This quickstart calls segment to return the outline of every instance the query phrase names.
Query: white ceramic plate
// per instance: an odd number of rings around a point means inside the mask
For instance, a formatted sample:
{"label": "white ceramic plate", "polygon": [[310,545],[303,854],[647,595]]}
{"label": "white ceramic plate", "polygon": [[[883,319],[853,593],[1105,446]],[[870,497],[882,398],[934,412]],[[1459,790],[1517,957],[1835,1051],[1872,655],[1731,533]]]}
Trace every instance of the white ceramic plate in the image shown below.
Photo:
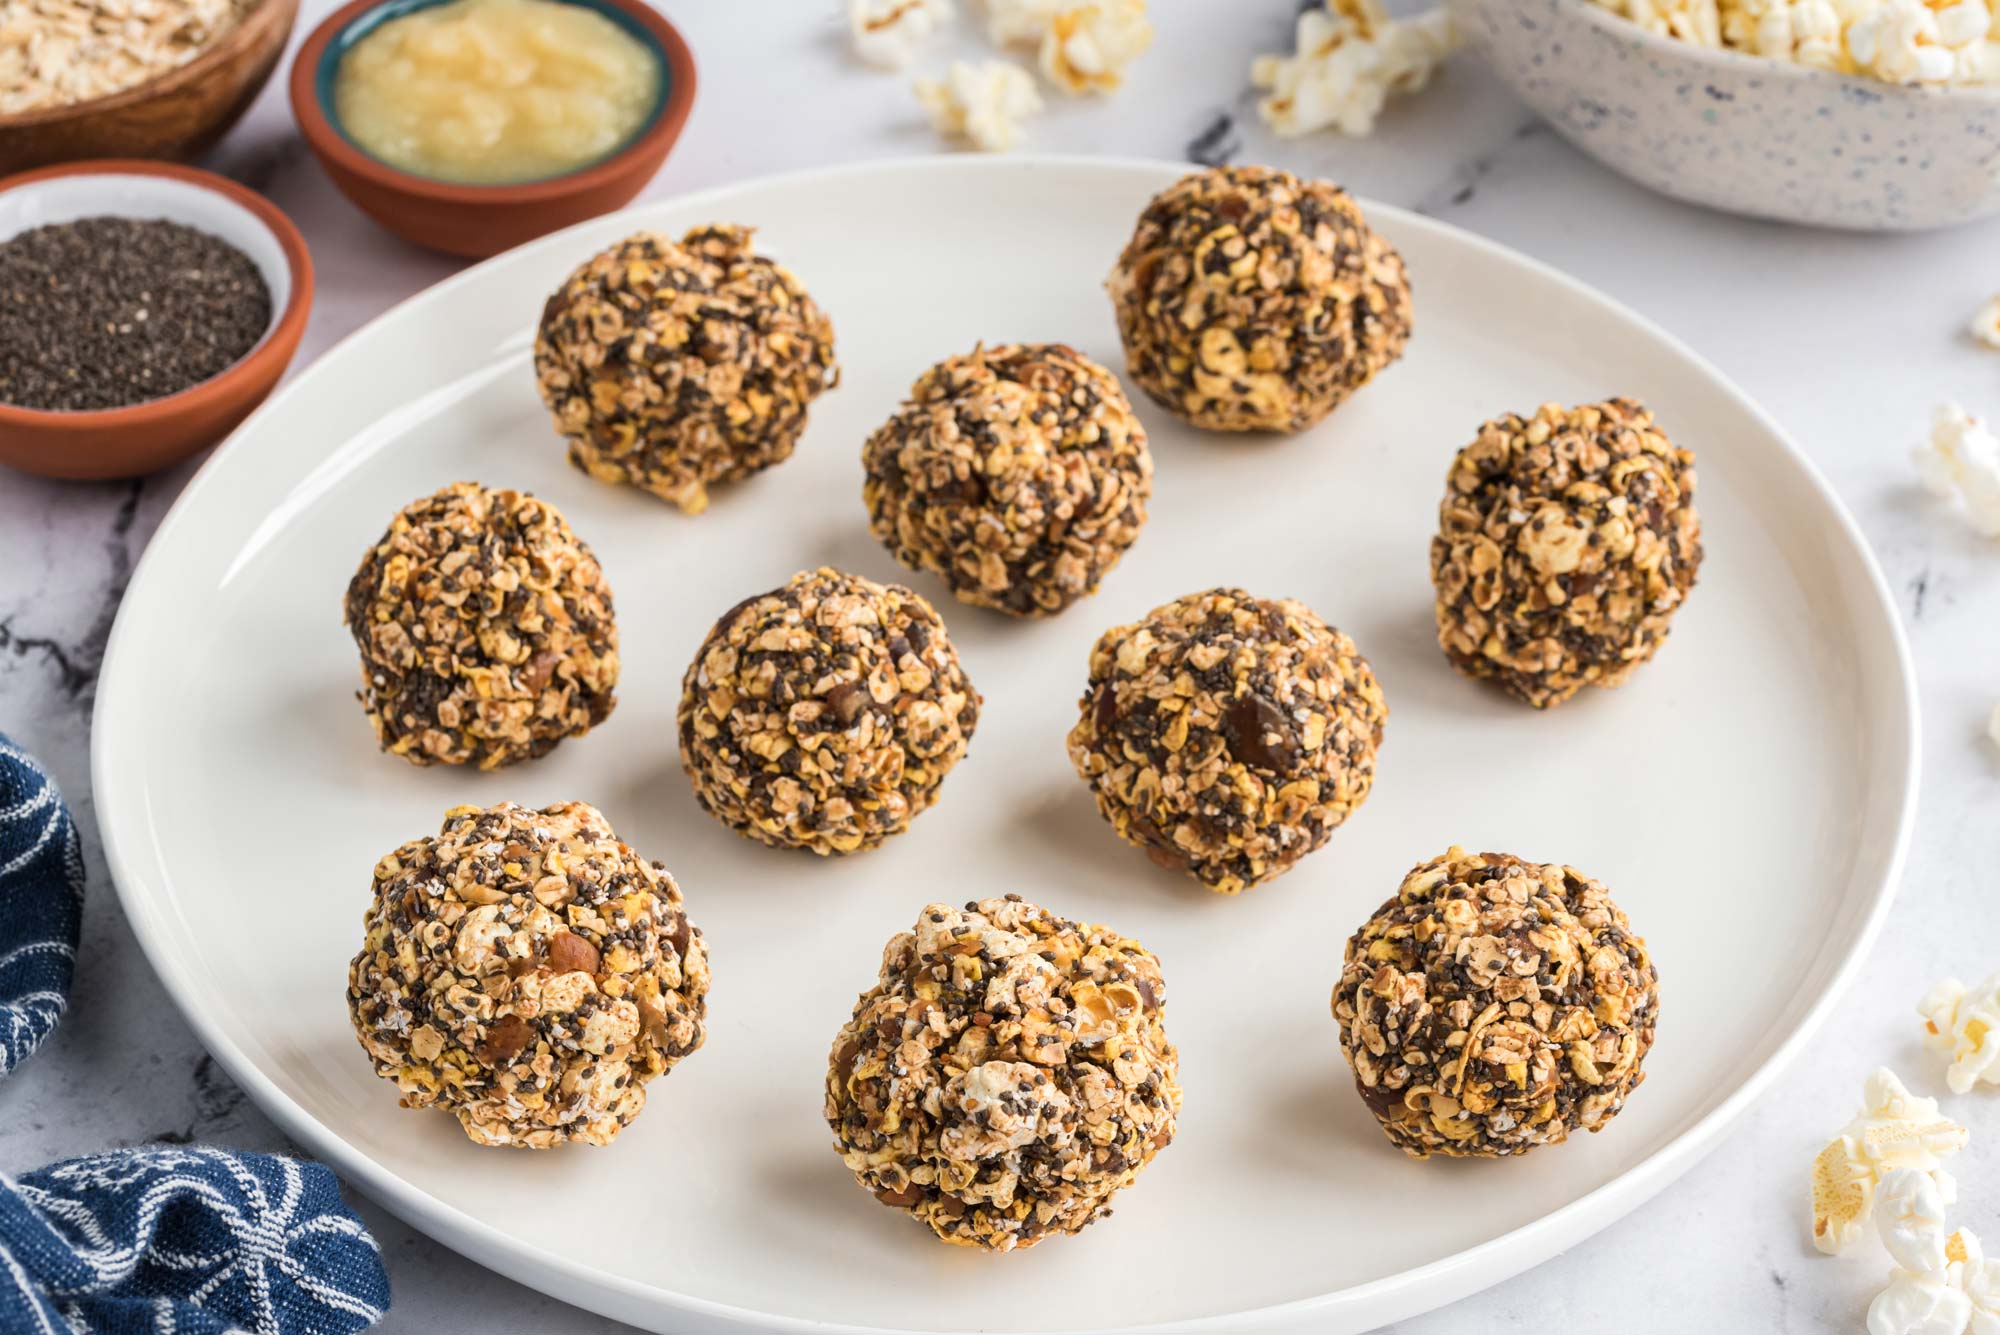
{"label": "white ceramic plate", "polygon": [[[145,556],[117,621],[100,689],[94,763],[99,814],[126,909],[153,963],[217,1059],[304,1146],[422,1229],[515,1279],[655,1330],[1355,1329],[1441,1304],[1537,1262],[1631,1209],[1696,1160],[1798,1050],[1860,958],[1888,906],[1913,807],[1917,749],[1912,678],[1889,599],[1854,527],[1797,449],[1722,376],[1654,328],[1558,274],[1447,227],[1381,206],[1370,211],[1411,265],[1418,325],[1409,355],[1319,428],[1292,439],[1203,437],[1141,400],[1159,472],[1151,525],[1098,596],[1051,622],[1020,624],[937,598],[987,707],[969,756],[910,834],[858,859],[821,861],[749,845],[699,812],[677,763],[673,717],[683,667],[720,611],[816,562],[903,578],[865,530],[859,445],[927,363],[982,340],[1066,340],[1122,366],[1103,279],[1143,204],[1179,167],[1063,160],[937,160],[754,182],[597,221],[491,261],[410,301],[327,355],[251,419],[190,485]],[[436,827],[449,805],[592,800],[631,843],[673,869],[712,945],[715,979],[708,1046],[653,1089],[646,1114],[612,1147],[532,1154],[476,1148],[444,1114],[401,1111],[349,1033],[342,988],[378,855]],[[825,1053],[889,938],[927,903],[1010,891],[1140,937],[1164,960],[1187,1100],[1178,1138],[1098,1226],[1000,1259],[948,1248],[856,1187],[831,1150],[820,1110]],[[1416,862],[1455,842],[1573,863],[1608,881],[1659,961],[1664,1015],[1644,1086],[1609,1130],[1514,1162],[1412,1162],[1386,1144],[1353,1090],[1327,1009],[1344,939]],[[1214,897],[1114,841],[1062,747],[1096,634],[1183,592],[1223,582],[1304,600],[1355,637],[1381,676],[1392,710],[1374,796],[1334,839],[1289,876],[1238,899]],[[1640,395],[1699,457],[1708,558],[1669,645],[1631,684],[1540,715],[1452,674],[1433,641],[1426,547],[1449,458],[1489,415],[1616,392]],[[730,488],[698,520],[570,471],[533,391],[527,348],[544,297],[583,257],[633,229],[746,221],[833,314],[844,371],[789,464]],[[460,477],[532,489],[556,502],[600,555],[618,598],[625,670],[614,718],[541,762],[492,775],[415,769],[375,753],[338,604],[349,573],[399,505]]]}

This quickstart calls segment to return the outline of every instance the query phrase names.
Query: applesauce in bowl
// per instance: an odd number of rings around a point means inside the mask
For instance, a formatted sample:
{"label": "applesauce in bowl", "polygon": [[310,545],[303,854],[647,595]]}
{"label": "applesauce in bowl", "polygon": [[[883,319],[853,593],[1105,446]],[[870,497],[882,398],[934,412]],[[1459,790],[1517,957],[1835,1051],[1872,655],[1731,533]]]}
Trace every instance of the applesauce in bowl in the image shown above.
{"label": "applesauce in bowl", "polygon": [[342,133],[362,151],[395,168],[435,180],[467,184],[509,184],[555,177],[601,160],[632,139],[658,110],[664,80],[662,65],[654,49],[604,10],[560,0],[448,0],[393,14],[352,40],[333,75],[333,109]]}

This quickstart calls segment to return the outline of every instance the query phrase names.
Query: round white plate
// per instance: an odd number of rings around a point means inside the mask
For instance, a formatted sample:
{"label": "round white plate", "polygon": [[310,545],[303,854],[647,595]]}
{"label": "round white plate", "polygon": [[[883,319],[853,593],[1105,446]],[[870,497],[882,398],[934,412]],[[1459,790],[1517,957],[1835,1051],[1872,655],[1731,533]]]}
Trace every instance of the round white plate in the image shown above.
{"label": "round white plate", "polygon": [[[1888,596],[1854,526],[1797,449],[1724,378],[1656,329],[1552,271],[1422,217],[1372,208],[1414,274],[1418,328],[1408,356],[1317,429],[1291,439],[1201,436],[1139,398],[1159,474],[1150,527],[1096,597],[1049,622],[1017,623],[951,602],[928,577],[908,577],[867,534],[859,446],[926,364],[982,340],[1064,340],[1122,366],[1103,280],[1143,203],[1183,169],[1158,163],[937,159],[760,181],[602,219],[488,262],[406,303],[327,355],[252,418],[192,482],[147,552],[118,619],[99,691],[94,756],[98,811],[126,910],[153,963],[216,1058],[291,1135],[415,1225],[509,1276],[656,1330],[1355,1329],[1438,1305],[1535,1263],[1629,1210],[1694,1162],[1802,1044],[1860,958],[1888,906],[1914,803],[1917,735],[1911,672]],[[376,859],[460,802],[595,802],[628,841],[673,869],[712,945],[715,982],[707,1047],[651,1089],[647,1113],[612,1147],[531,1154],[476,1148],[445,1114],[402,1111],[349,1032],[342,993]],[[1141,938],[1163,958],[1187,1101],[1176,1143],[1083,1235],[996,1259],[946,1247],[857,1187],[829,1147],[820,1095],[828,1044],[894,934],[926,904],[1011,891]],[[1388,1146],[1353,1090],[1327,1007],[1344,940],[1415,862],[1456,843],[1574,864],[1607,881],[1653,948],[1664,1015],[1644,1086],[1606,1132],[1507,1162],[1412,1162]],[[1372,800],[1291,875],[1234,900],[1213,896],[1115,841],[1068,765],[1063,744],[1097,633],[1184,592],[1221,583],[1302,599],[1354,636],[1379,673],[1392,709]],[[1434,643],[1426,548],[1449,459],[1485,417],[1614,393],[1639,395],[1699,458],[1708,560],[1669,644],[1628,686],[1539,714],[1454,675]],[[969,756],[910,834],[852,860],[783,855],[740,840],[699,811],[678,765],[673,718],[682,670],[717,614],[819,562],[912,583],[937,601],[987,706]],[[571,471],[534,393],[527,350],[544,297],[582,258],[642,225],[672,232],[712,219],[748,222],[833,315],[843,370],[790,463],[719,493],[700,519]],[[353,695],[358,673],[339,607],[350,572],[400,505],[462,477],[531,489],[557,503],[600,555],[618,598],[625,665],[618,710],[602,729],[539,762],[494,774],[415,769],[380,755]]]}

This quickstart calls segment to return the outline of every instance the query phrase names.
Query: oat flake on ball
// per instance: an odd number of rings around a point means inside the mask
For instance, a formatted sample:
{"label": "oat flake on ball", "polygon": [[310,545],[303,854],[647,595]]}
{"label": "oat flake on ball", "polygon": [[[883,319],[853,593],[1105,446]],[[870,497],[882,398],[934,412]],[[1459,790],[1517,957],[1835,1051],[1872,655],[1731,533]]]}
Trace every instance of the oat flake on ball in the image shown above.
{"label": "oat flake on ball", "polygon": [[1034,344],[985,347],[939,362],[915,381],[907,401],[864,445],[864,496],[874,533],[904,565],[937,574],[961,601],[1024,616],[1052,614],[1091,593],[1139,535],[1151,491],[1152,465],[1146,437],[1115,376],[1065,344]]}
{"label": "oat flake on ball", "polygon": [[1181,1101],[1177,1053],[1164,1031],[1165,988],[1157,957],[1109,928],[1066,921],[1014,895],[953,907],[934,902],[883,951],[879,982],[861,997],[834,1041],[827,1075],[825,1112],[841,1156],[862,1186],[884,1203],[912,1214],[948,1243],[1005,1252],[1078,1230],[1109,1212],[1109,1203],[1173,1137]]}
{"label": "oat flake on ball", "polygon": [[1643,1079],[1642,1063],[1654,1039],[1658,1011],[1657,976],[1645,946],[1602,883],[1566,866],[1533,864],[1506,854],[1469,854],[1455,847],[1409,872],[1400,890],[1352,936],[1331,1006],[1360,1094],[1393,1143],[1413,1156],[1504,1156],[1563,1141],[1575,1129],[1602,1130]]}
{"label": "oat flake on ball", "polygon": [[404,1106],[451,1111],[476,1143],[541,1149],[572,1141],[607,1145],[645,1106],[645,1085],[701,1046],[709,972],[702,934],[690,925],[674,878],[618,840],[598,810],[575,801],[537,811],[507,803],[490,808],[459,806],[448,813],[438,836],[408,842],[377,863],[362,949],[349,966],[348,1003],[354,1027],[378,1074],[399,1086]]}
{"label": "oat flake on ball", "polygon": [[678,243],[660,234],[640,233],[593,257],[571,275],[545,306],[533,353],[538,386],[577,467],[600,481],[638,486],[694,515],[707,507],[709,483],[737,480],[789,458],[806,423],[808,404],[838,381],[831,323],[788,270],[753,252],[749,228],[715,224],[690,230]]}
{"label": "oat flake on ball", "polygon": [[1618,398],[1569,409],[1546,403],[1530,419],[1511,414],[1488,422],[1454,460],[1430,553],[1440,644],[1456,668],[1470,677],[1492,680],[1537,709],[1562,704],[1586,685],[1617,686],[1656,652],[1693,585],[1703,555],[1693,453],[1674,446],[1637,401]]}
{"label": "oat flake on ball", "polygon": [[982,705],[933,607],[911,590],[823,568],[799,574],[779,589],[744,600],[715,623],[687,671],[678,716],[682,760],[701,806],[733,830],[776,848],[804,848],[823,855],[865,850],[902,831],[933,801],[946,774],[964,757]]}
{"label": "oat flake on ball", "polygon": [[1368,223],[1351,197],[1335,185],[1264,167],[1220,167],[1187,176],[1151,200],[1107,281],[1132,378],[1154,399],[1196,426],[1212,430],[1297,432],[1311,426],[1401,355],[1412,329],[1411,290],[1401,257]]}
{"label": "oat flake on ball", "polygon": [[364,559],[345,592],[345,622],[361,654],[362,702],[384,750],[418,765],[467,764],[488,770],[545,754],[567,737],[580,736],[610,716],[619,672],[618,642],[610,587],[596,558],[552,505],[525,493],[461,482],[407,505]]}
{"label": "oat flake on ball", "polygon": [[1185,870],[1217,892],[1234,894],[1280,874],[1320,846],[1369,795],[1388,710],[1380,686],[1353,641],[1297,601],[1258,599],[1238,589],[1219,588],[1184,597],[1154,610],[1143,621],[1107,630],[1094,647],[1078,721],[1068,736],[1069,755],[1119,836],[1149,853],[1160,865]]}

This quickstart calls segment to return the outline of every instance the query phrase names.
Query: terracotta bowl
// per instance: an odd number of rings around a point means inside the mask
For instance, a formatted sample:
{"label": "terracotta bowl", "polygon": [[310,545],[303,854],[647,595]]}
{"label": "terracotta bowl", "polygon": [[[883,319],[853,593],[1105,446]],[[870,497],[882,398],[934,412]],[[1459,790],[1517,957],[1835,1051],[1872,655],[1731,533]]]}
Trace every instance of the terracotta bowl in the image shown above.
{"label": "terracotta bowl", "polygon": [[0,173],[17,172],[48,164],[86,159],[123,158],[189,159],[209,147],[235,124],[269,79],[285,47],[297,15],[299,0],[261,0],[238,24],[187,63],[132,88],[85,102],[0,117]]}
{"label": "terracotta bowl", "polygon": [[629,202],[658,170],[683,127],[695,96],[696,74],[692,54],[678,30],[645,0],[565,0],[598,10],[652,49],[662,65],[662,93],[650,118],[629,142],[606,158],[567,174],[518,184],[470,185],[439,181],[394,168],[362,151],[339,129],[333,102],[334,77],[344,53],[381,23],[444,0],[352,0],[311,31],[293,63],[289,83],[293,109],[304,138],[343,194],[386,228],[419,245],[463,256],[486,257],[547,233],[615,209]]}
{"label": "terracotta bowl", "polygon": [[247,355],[219,374],[179,393],[123,408],[74,412],[38,411],[0,403],[0,464],[52,478],[101,479],[141,476],[185,459],[221,439],[270,393],[296,351],[311,305],[315,278],[306,246],[296,227],[268,201],[224,178],[192,168],[155,162],[111,160],[48,168],[0,181],[0,241],[41,225],[95,216],[166,218],[208,232],[241,249],[257,266],[271,292],[273,313],[270,328]]}

